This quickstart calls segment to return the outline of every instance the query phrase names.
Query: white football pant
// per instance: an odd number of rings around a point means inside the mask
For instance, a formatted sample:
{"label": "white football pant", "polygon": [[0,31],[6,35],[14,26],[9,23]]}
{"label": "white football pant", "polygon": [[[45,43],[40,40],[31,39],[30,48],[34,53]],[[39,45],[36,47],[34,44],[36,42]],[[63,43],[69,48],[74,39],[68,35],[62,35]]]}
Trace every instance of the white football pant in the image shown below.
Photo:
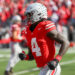
{"label": "white football pant", "polygon": [[58,66],[54,69],[56,70],[50,70],[48,66],[46,66],[42,68],[40,68],[40,74],[38,75],[60,75],[61,71],[60,65],[58,63]]}
{"label": "white football pant", "polygon": [[19,60],[18,54],[22,52],[22,50],[18,42],[11,42],[10,44],[11,52],[11,56],[7,66],[6,71],[9,71],[11,67],[12,69],[16,64],[17,63],[18,63],[20,59]]}

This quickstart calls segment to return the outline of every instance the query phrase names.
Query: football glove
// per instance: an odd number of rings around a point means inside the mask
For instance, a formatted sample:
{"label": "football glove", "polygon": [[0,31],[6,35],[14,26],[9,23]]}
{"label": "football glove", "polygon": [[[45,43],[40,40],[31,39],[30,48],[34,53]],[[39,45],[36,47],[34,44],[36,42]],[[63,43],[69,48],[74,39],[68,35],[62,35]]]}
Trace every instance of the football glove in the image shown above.
{"label": "football glove", "polygon": [[55,59],[49,62],[48,65],[51,70],[54,70],[55,69],[62,58],[60,55],[57,55]]}
{"label": "football glove", "polygon": [[52,70],[54,70],[57,66],[59,62],[57,59],[53,59],[55,60],[49,62],[48,65],[48,67]]}
{"label": "football glove", "polygon": [[26,57],[24,53],[19,53],[19,58],[22,60],[24,60]]}

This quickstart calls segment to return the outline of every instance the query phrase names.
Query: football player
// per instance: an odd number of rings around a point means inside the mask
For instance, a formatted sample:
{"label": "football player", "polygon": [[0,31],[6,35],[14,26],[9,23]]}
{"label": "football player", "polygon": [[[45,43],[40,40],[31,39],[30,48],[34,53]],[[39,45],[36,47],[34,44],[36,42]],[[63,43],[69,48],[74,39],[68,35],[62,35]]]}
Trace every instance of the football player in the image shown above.
{"label": "football player", "polygon": [[[68,40],[64,38],[63,34],[60,34],[56,29],[56,28],[55,24],[51,21],[47,20],[47,9],[43,4],[37,3],[32,3],[34,4],[30,4],[27,8],[25,13],[26,15],[28,20],[31,24],[28,25],[28,26],[23,32],[26,38],[28,47],[29,48],[29,52],[27,56],[24,52],[23,50],[23,52],[19,54],[20,59],[23,60],[30,60],[35,59],[37,66],[38,67],[40,68],[40,71],[39,75],[60,75],[61,69],[59,63],[62,58],[62,57],[66,52],[67,51],[69,46],[69,42]],[[55,41],[59,43],[60,45],[61,43],[61,46],[59,51],[57,55],[55,57],[55,50],[56,52],[55,45]]]}
{"label": "football player", "polygon": [[5,75],[11,75],[13,67],[17,64],[15,63],[18,63],[20,59],[19,60],[18,54],[23,52],[22,51],[22,50],[19,44],[20,41],[24,39],[23,38],[21,35],[21,27],[20,29],[21,23],[21,17],[19,15],[15,15],[14,17],[13,15],[12,21],[12,25],[10,27],[9,33],[11,42],[10,43],[11,52],[11,56],[5,71]]}

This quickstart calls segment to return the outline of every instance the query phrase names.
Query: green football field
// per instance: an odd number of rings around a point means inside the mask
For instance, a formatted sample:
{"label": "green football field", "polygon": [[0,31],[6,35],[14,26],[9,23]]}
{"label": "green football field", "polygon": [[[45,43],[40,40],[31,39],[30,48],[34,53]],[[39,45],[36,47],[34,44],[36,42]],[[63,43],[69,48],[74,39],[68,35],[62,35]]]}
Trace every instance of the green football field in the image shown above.
{"label": "green football field", "polygon": [[[61,70],[61,75],[75,75],[75,48],[70,48],[68,51],[63,57],[60,63],[62,71]],[[13,70],[14,71],[14,75],[38,75],[39,74],[39,70],[36,66],[36,65],[35,61],[19,61],[21,62],[17,63]],[[4,72],[10,56],[10,49],[6,50],[8,49],[0,49],[0,75],[4,75]],[[24,50],[26,50],[25,48]]]}

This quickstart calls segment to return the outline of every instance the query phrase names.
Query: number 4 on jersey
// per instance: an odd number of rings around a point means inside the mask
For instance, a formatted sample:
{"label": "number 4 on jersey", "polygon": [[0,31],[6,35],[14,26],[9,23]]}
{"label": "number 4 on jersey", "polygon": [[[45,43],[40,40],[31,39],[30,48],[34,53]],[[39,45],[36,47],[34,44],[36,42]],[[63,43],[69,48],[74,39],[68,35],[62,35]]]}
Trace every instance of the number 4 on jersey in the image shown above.
{"label": "number 4 on jersey", "polygon": [[35,52],[36,54],[36,56],[41,56],[41,52],[36,40],[36,38],[32,38],[31,42],[32,48],[32,52]]}

